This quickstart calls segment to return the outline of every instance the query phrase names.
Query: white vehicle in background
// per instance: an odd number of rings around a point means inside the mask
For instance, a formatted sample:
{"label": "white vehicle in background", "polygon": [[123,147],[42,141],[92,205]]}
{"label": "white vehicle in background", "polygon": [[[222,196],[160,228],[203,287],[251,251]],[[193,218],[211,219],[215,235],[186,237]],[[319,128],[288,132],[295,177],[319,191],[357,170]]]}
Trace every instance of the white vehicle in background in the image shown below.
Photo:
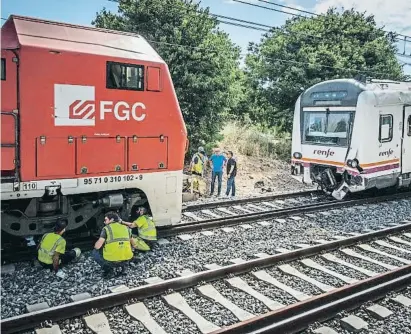
{"label": "white vehicle in background", "polygon": [[295,106],[292,139],[292,165],[291,170],[293,177],[305,183],[315,183],[327,193],[338,199],[342,199],[349,192],[359,192],[370,188],[411,187],[411,83],[390,81],[386,80],[361,82],[354,79],[337,79],[319,83],[307,89],[298,99]]}

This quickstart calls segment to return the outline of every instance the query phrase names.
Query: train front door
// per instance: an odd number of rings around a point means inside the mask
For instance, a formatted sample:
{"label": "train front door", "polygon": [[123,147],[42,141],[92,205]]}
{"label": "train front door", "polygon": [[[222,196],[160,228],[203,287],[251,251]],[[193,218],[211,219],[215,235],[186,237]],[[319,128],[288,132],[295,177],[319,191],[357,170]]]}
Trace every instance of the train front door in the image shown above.
{"label": "train front door", "polygon": [[404,180],[411,178],[411,106],[405,106],[404,109],[403,122],[402,143],[401,166],[403,176]]}

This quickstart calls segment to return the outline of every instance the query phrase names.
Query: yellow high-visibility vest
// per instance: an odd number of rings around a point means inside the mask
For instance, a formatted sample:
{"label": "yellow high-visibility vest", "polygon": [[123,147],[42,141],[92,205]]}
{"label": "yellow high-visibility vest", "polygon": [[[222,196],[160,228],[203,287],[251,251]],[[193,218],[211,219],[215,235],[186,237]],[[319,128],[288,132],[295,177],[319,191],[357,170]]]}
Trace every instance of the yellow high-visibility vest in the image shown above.
{"label": "yellow high-visibility vest", "polygon": [[137,225],[139,237],[146,240],[157,240],[157,234],[155,225],[152,219],[146,215],[144,215],[139,217],[133,222]]}
{"label": "yellow high-visibility vest", "polygon": [[194,156],[194,160],[197,156],[198,160],[197,163],[194,163],[191,171],[194,172],[201,174],[202,174],[204,166],[205,161],[205,157],[201,154],[200,153],[196,153]]}
{"label": "yellow high-visibility vest", "polygon": [[62,254],[65,254],[66,243],[65,239],[60,235],[52,232],[53,233],[46,233],[42,238],[38,252],[38,260],[43,263],[48,264],[53,264],[53,257],[56,251]]}
{"label": "yellow high-visibility vest", "polygon": [[131,247],[129,231],[127,227],[119,223],[115,222],[104,227],[107,236],[103,250],[103,258],[108,261],[115,262],[130,260],[133,256],[132,247]]}

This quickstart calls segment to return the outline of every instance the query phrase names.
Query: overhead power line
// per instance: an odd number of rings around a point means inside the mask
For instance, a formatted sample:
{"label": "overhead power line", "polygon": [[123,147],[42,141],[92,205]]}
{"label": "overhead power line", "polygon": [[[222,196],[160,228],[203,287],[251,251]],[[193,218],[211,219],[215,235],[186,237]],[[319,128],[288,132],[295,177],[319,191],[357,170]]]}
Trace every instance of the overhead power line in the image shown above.
{"label": "overhead power line", "polygon": [[[235,2],[244,4],[255,7],[261,8],[267,10],[279,12],[287,14],[294,16],[305,18],[309,18],[307,16],[289,12],[283,11],[270,7],[264,6],[257,4],[241,0],[232,0]],[[256,0],[259,2],[269,4],[273,6],[276,6],[288,9],[295,11],[300,12],[319,17],[323,17],[323,15],[308,11],[300,9],[295,7],[287,6],[272,2],[265,0]],[[393,33],[397,35],[397,36],[401,36],[410,39],[410,40],[406,42],[411,42],[411,37],[411,36],[398,33],[397,32],[384,30],[385,32],[389,33]]]}
{"label": "overhead power line", "polygon": [[[243,20],[232,17],[209,13],[210,14],[204,13],[199,12],[197,13],[206,14],[212,16],[220,23],[227,24],[244,28],[268,32],[275,27],[255,22]],[[330,68],[349,71],[359,73],[366,73],[376,75],[380,75],[384,76],[387,74],[380,72],[376,72],[368,69],[360,70],[335,66],[324,65],[316,63],[305,62],[269,57],[264,57],[265,59],[270,60],[276,61],[284,63],[297,64],[301,64],[326,68]],[[203,50],[207,52],[219,51],[208,48],[191,46],[175,43],[163,42],[147,39],[147,41],[154,44],[165,45],[176,47],[188,48],[194,50]],[[321,38],[318,36],[310,35],[303,33],[307,36],[317,38]],[[119,3],[119,0],[109,0],[107,1],[115,2]],[[247,53],[241,53],[240,56],[247,56]],[[0,18],[3,20],[8,20],[5,18]],[[225,20],[217,19],[219,18],[227,19]],[[228,20],[234,21],[235,22],[226,21]],[[291,34],[295,34],[293,31]],[[397,55],[405,56],[401,54]]]}
{"label": "overhead power line", "polygon": [[257,0],[257,1],[280,7],[293,10],[312,15],[319,15],[317,14],[309,11],[298,9],[297,8],[284,5],[279,4],[265,0]]}

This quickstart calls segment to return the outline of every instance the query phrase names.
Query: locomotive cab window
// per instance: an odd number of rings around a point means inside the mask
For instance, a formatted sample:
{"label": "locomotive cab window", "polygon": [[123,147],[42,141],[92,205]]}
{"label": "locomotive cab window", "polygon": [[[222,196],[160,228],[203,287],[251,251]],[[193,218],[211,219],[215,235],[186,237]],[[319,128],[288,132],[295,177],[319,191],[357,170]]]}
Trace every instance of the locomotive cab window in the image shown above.
{"label": "locomotive cab window", "polygon": [[1,80],[6,80],[6,60],[5,58],[1,58]]}
{"label": "locomotive cab window", "polygon": [[382,143],[391,141],[393,136],[393,116],[391,115],[380,115],[380,122],[379,137],[379,141]]}
{"label": "locomotive cab window", "polygon": [[140,65],[128,64],[113,62],[107,62],[107,70],[106,87],[112,89],[135,90],[140,91],[144,90],[144,66]]}

